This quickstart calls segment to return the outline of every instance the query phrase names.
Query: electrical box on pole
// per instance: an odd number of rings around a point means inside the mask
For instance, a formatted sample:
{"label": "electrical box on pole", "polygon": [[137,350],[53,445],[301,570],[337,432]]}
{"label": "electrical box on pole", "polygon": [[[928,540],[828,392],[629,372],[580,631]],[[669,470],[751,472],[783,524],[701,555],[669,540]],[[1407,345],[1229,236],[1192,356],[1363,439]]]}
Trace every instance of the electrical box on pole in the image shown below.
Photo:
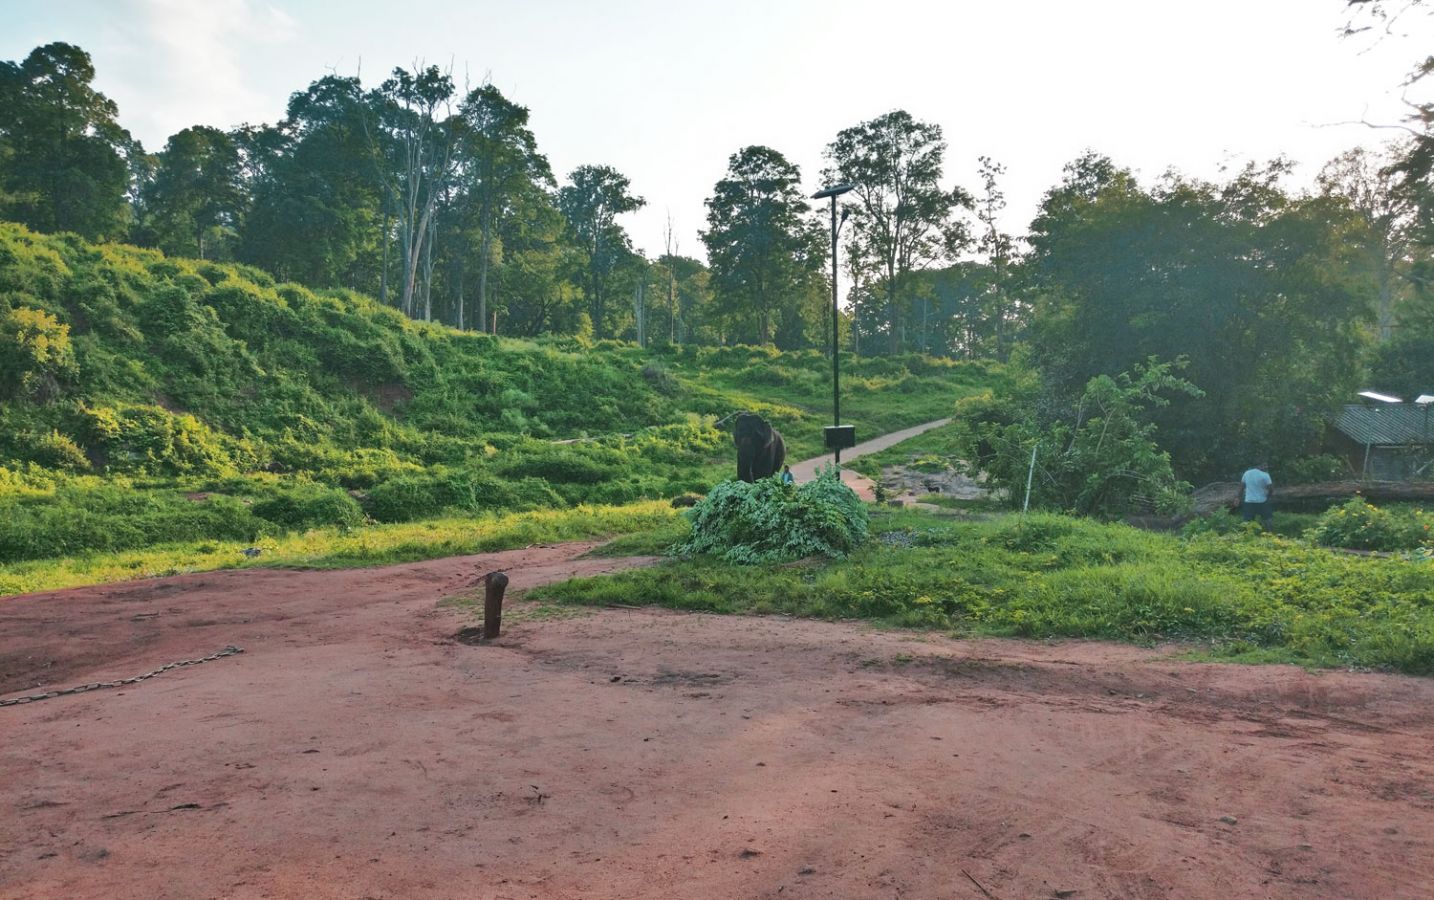
{"label": "electrical box on pole", "polygon": [[850,425],[836,425],[824,427],[825,447],[831,450],[849,449],[856,445],[855,427]]}

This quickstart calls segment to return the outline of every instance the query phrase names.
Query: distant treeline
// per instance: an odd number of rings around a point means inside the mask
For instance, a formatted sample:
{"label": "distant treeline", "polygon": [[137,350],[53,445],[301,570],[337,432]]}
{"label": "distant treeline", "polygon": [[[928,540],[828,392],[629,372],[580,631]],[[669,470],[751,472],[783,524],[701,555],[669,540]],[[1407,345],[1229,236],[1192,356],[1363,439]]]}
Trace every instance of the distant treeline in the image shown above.
{"label": "distant treeline", "polygon": [[[625,174],[603,165],[580,165],[559,182],[529,127],[529,112],[489,84],[462,86],[437,66],[395,71],[379,84],[366,86],[357,77],[325,76],[293,94],[280,122],[222,130],[200,124],[175,133],[157,153],[147,150],[121,126],[118,107],[94,88],[92,59],[79,47],[57,42],[36,49],[21,63],[0,62],[0,216],[44,232],[69,231],[91,240],[126,241],[180,256],[253,265],[286,282],[362,291],[417,319],[518,336],[553,334],[626,339],[640,343],[771,344],[788,350],[830,344],[827,225],[806,200],[797,167],[772,148],[751,145],[732,154],[729,172],[713,188],[702,238],[709,263],[686,256],[672,236],[656,260],[637,254],[617,218],[646,204]],[[866,295],[880,288],[857,333],[843,336],[866,352],[976,353],[975,339],[1015,333],[993,323],[1003,309],[974,293],[947,309],[911,280],[917,271],[949,265],[972,244],[961,216],[972,204],[966,192],[941,189],[944,144],[940,128],[897,111],[842,132],[830,147],[831,177],[857,182],[852,265]],[[961,317],[960,328],[935,321]]]}

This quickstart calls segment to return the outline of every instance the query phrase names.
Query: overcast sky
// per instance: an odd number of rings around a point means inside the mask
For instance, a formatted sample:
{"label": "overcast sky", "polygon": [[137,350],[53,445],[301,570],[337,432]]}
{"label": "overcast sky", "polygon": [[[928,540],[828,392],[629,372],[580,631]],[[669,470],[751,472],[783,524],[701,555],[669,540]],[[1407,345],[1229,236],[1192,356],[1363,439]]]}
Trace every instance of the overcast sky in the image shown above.
{"label": "overcast sky", "polygon": [[533,129],[559,177],[583,163],[610,164],[628,175],[649,206],[625,219],[639,249],[660,253],[664,219],[673,216],[682,253],[699,256],[704,202],[733,152],[753,142],[773,146],[798,164],[808,187],[817,189],[823,149],[839,129],[899,107],[943,126],[948,143],[947,181],[976,189],[976,157],[987,154],[1006,164],[1007,229],[1020,233],[1064,163],[1091,147],[1152,178],[1169,168],[1211,177],[1223,166],[1284,153],[1298,162],[1305,182],[1330,157],[1352,145],[1380,143],[1394,134],[1337,122],[1401,120],[1400,83],[1414,61],[1428,53],[1429,18],[1409,18],[1401,37],[1340,39],[1344,0],[803,0],[730,0],[702,3],[673,0],[348,0],[0,0],[0,58],[19,60],[35,45],[57,40],[79,44],[94,56],[98,87],[119,104],[121,121],[152,150],[188,124],[230,126],[279,120],[289,94],[333,70],[375,83],[393,67],[423,61],[453,67],[457,81],[491,79],[508,97],[531,108]]}

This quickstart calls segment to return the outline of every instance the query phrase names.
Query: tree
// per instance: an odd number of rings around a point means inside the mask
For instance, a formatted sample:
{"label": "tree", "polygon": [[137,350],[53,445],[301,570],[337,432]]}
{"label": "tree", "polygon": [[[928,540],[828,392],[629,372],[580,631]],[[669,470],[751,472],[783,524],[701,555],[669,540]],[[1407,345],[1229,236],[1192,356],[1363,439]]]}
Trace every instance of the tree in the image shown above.
{"label": "tree", "polygon": [[663,229],[664,245],[664,252],[657,262],[661,277],[666,281],[667,295],[668,343],[679,343],[679,320],[677,298],[677,274],[672,263],[677,254],[678,244],[674,232],[673,220],[669,210]]}
{"label": "tree", "polygon": [[519,193],[539,191],[554,186],[553,175],[546,159],[537,149],[535,137],[528,126],[529,112],[527,108],[511,102],[493,85],[484,85],[467,94],[459,113],[460,128],[457,138],[460,171],[457,179],[465,195],[464,201],[471,209],[479,237],[478,248],[479,279],[478,290],[478,319],[482,330],[488,326],[488,288],[495,238],[502,220],[513,213]]}
{"label": "tree", "polygon": [[74,45],[56,42],[34,49],[22,63],[0,61],[0,215],[42,231],[72,231],[94,241],[121,237],[128,226],[127,188],[130,183],[126,155],[142,151],[117,122],[117,105],[91,86],[95,73],[89,54]]}
{"label": "tree", "polygon": [[569,238],[566,221],[548,191],[517,193],[510,215],[500,221],[497,240],[501,247],[501,264],[494,267],[490,285],[489,314],[500,313],[508,324],[507,333],[535,335],[545,332],[572,334],[580,330],[584,301],[581,289],[586,260],[583,253]]}
{"label": "tree", "polygon": [[659,257],[656,264],[667,277],[671,294],[673,343],[688,343],[711,344],[719,342],[710,271],[702,261],[672,252]]}
{"label": "tree", "polygon": [[436,227],[434,216],[453,172],[455,123],[448,112],[455,89],[451,76],[434,65],[411,72],[398,68],[381,84],[369,105],[378,110],[378,134],[372,135],[374,159],[387,194],[387,202],[396,215],[402,267],[402,283],[399,304],[406,314],[417,317],[421,292],[423,320],[431,319],[432,242]]}
{"label": "tree", "polygon": [[[1396,298],[1408,273],[1408,255],[1415,219],[1415,198],[1399,188],[1394,159],[1384,159],[1362,148],[1355,148],[1337,157],[1324,167],[1318,178],[1319,187],[1326,196],[1339,198],[1355,212],[1365,227],[1369,259],[1378,284],[1376,322],[1381,342],[1391,340],[1396,323]],[[1402,156],[1406,151],[1395,149],[1393,153]]]}
{"label": "tree", "polygon": [[707,199],[708,228],[700,234],[708,252],[718,310],[742,327],[746,323],[748,338],[764,344],[771,340],[773,315],[788,321],[800,317],[802,297],[819,280],[824,260],[822,232],[808,216],[810,209],[801,191],[799,170],[777,151],[763,146],[749,146],[730,156],[728,174],[715,185],[713,195]]}
{"label": "tree", "polygon": [[[238,146],[230,135],[209,126],[193,126],[172,136],[157,157],[154,173],[144,189],[142,201],[146,219],[141,225],[144,242],[153,244],[171,255],[195,256],[201,259],[225,256],[225,248],[237,233],[246,203]],[[220,244],[220,253],[213,253],[216,243]]]}
{"label": "tree", "polygon": [[970,398],[962,416],[961,443],[973,475],[980,475],[1002,489],[1011,505],[1023,506],[1029,480],[1031,505],[1086,515],[1110,516],[1154,508],[1171,512],[1183,502],[1191,486],[1177,479],[1169,453],[1161,448],[1152,413],[1170,405],[1171,397],[1200,398],[1200,389],[1175,374],[1176,366],[1151,359],[1123,373],[1093,376],[1071,403],[1043,407],[1031,393],[1005,398]]}
{"label": "tree", "polygon": [[278,125],[243,128],[234,133],[253,200],[241,231],[239,259],[264,268],[280,278],[318,287],[344,287],[382,294],[381,267],[389,249],[392,211],[384,201],[386,181],[375,164],[367,121],[378,119],[357,78],[326,76],[290,96],[285,117]]}
{"label": "tree", "polygon": [[1371,279],[1360,277],[1357,215],[1335,198],[1290,196],[1278,184],[1288,165],[1251,166],[1223,185],[1169,177],[1149,191],[1105,157],[1089,153],[1067,166],[1063,182],[1048,192],[1030,231],[1032,274],[1043,294],[1033,322],[1033,343],[1050,404],[1067,403],[1092,377],[1128,371],[1150,357],[1189,360],[1186,376],[1206,393],[1205,399],[1177,401],[1156,418],[1181,474],[1223,478],[1261,453],[1289,459],[1309,452],[1321,433],[1324,418],[1353,390],[1374,290]]}
{"label": "tree", "polygon": [[823,177],[830,183],[842,182],[854,184],[852,260],[870,270],[882,282],[887,304],[886,326],[889,352],[899,352],[903,341],[900,303],[909,273],[953,257],[969,240],[966,227],[955,215],[973,204],[970,196],[959,188],[947,190],[940,186],[946,144],[939,125],[919,121],[901,109],[839,132],[825,152],[830,164]]}
{"label": "tree", "polygon": [[558,193],[558,206],[567,220],[570,237],[584,254],[583,285],[594,335],[600,339],[610,335],[608,300],[615,291],[614,278],[633,254],[626,231],[615,221],[618,215],[636,210],[645,205],[645,199],[630,193],[630,180],[609,166],[583,165],[574,170]]}
{"label": "tree", "polygon": [[[976,260],[964,260],[942,269],[930,269],[913,273],[910,279],[910,292],[919,299],[928,322],[923,325],[923,353],[968,358],[992,358],[998,355],[1002,335],[997,317],[1002,312],[993,298],[1005,296],[1013,277],[1006,275],[998,282],[995,267],[988,262]],[[862,310],[869,326],[880,321],[880,309],[874,307]],[[868,298],[879,305],[880,297]]]}
{"label": "tree", "polygon": [[985,155],[978,158],[982,191],[977,207],[977,217],[983,227],[978,247],[986,257],[990,272],[988,283],[989,315],[994,324],[994,350],[997,357],[1004,360],[1009,354],[1017,310],[1010,290],[1009,274],[1014,254],[1014,239],[999,229],[999,215],[1006,205],[1005,194],[999,189],[999,177],[1005,174],[1005,167]]}

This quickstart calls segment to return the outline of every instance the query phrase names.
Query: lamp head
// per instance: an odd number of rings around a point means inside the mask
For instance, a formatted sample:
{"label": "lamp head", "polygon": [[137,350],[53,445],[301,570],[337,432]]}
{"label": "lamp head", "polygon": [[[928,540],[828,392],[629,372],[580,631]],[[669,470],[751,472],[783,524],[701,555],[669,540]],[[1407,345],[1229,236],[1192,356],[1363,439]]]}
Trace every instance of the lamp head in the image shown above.
{"label": "lamp head", "polygon": [[812,195],[812,199],[823,199],[838,196],[854,189],[856,185],[848,183],[844,183],[828,187]]}

